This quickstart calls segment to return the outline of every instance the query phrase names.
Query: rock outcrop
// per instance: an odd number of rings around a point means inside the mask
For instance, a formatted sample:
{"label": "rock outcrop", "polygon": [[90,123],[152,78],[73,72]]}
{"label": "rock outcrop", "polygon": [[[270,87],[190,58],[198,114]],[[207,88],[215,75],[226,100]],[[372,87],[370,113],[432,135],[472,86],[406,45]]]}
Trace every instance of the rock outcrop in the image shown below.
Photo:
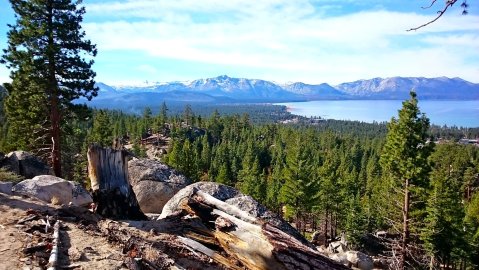
{"label": "rock outcrop", "polygon": [[39,175],[53,175],[53,170],[49,166],[42,162],[39,158],[28,152],[24,151],[14,151],[3,157],[0,156],[0,167],[3,167],[10,171],[22,176],[26,178],[32,178]]}
{"label": "rock outcrop", "polygon": [[170,167],[156,160],[144,159],[134,159],[128,162],[128,167],[129,181],[132,186],[141,209],[145,213],[161,213],[164,206],[177,192],[191,183],[191,181]]}
{"label": "rock outcrop", "polygon": [[347,259],[352,265],[353,266],[358,268],[362,270],[371,270],[374,268],[374,264],[372,258],[365,254],[361,252],[357,251],[348,251],[344,254],[346,254]]}
{"label": "rock outcrop", "polygon": [[76,183],[71,181],[67,181],[61,178],[49,175],[41,175],[33,178],[25,180],[13,186],[12,190],[15,195],[22,195],[35,198],[49,203],[58,204],[69,204],[70,202],[74,205],[78,206],[87,205],[93,202],[91,195],[86,190]]}
{"label": "rock outcrop", "polygon": [[11,195],[12,193],[13,182],[0,182],[0,193],[5,193],[3,194]]}

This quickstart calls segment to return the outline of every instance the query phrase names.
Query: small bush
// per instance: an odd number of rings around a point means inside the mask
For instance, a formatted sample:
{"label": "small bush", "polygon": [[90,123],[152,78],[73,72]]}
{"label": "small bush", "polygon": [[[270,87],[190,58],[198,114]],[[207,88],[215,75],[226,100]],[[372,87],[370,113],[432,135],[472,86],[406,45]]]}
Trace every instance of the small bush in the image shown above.
{"label": "small bush", "polygon": [[21,176],[9,171],[4,168],[0,168],[0,182],[12,182],[17,183],[23,180],[24,178]]}

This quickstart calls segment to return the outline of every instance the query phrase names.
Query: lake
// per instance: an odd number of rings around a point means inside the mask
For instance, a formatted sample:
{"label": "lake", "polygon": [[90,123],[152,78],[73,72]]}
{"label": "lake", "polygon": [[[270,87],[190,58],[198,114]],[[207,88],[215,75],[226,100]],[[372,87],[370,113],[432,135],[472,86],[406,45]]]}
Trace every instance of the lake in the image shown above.
{"label": "lake", "polygon": [[[283,105],[288,107],[291,113],[307,117],[316,116],[327,119],[348,120],[352,120],[366,122],[378,122],[389,121],[393,115],[397,118],[398,111],[402,106],[403,101],[399,100],[343,100],[339,101],[314,101],[304,102],[276,103],[276,105]],[[438,125],[473,127],[479,127],[479,100],[467,101],[447,101],[429,100],[423,101],[419,100],[419,105],[421,112],[425,113],[432,123]]]}

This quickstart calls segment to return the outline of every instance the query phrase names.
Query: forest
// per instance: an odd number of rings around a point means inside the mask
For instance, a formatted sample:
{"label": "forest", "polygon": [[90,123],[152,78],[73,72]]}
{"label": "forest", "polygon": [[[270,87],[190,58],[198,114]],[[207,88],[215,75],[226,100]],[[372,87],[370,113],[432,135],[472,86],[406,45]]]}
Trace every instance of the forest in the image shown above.
{"label": "forest", "polygon": [[[391,124],[312,119],[297,117],[273,106],[262,105],[237,107],[237,111],[221,114],[216,110],[209,115],[196,114],[189,104],[185,106],[183,112],[170,113],[167,104],[162,103],[154,114],[149,107],[140,115],[125,114],[120,111],[94,110],[84,106],[82,118],[77,117],[63,125],[62,172],[64,178],[88,185],[86,166],[86,150],[88,145],[95,143],[108,147],[129,145],[133,156],[146,158],[146,150],[168,137],[168,151],[160,159],[194,181],[213,181],[232,186],[251,196],[289,221],[306,236],[317,230],[322,233],[325,240],[345,235],[350,245],[357,249],[371,250],[367,236],[383,230],[397,236],[402,233],[401,207],[405,188],[397,176],[402,170],[394,171],[387,160],[388,155],[394,160],[399,158],[388,146],[393,129]],[[462,269],[479,265],[479,223],[479,150],[478,146],[458,144],[457,139],[466,136],[477,137],[477,129],[454,128],[431,126],[426,122],[419,125],[428,144],[429,153],[414,161],[415,170],[420,167],[424,170],[411,178],[415,181],[410,189],[412,202],[408,223],[410,235],[407,249],[413,259],[408,263],[416,267],[429,265],[434,257],[434,263]],[[49,152],[45,152],[37,135],[42,129],[35,130],[31,125],[16,125],[5,120],[2,113],[1,152],[19,149],[31,151],[47,160]],[[285,125],[278,117],[278,112],[284,113],[283,119],[299,119]],[[148,137],[158,138],[152,145],[145,143]],[[399,242],[386,249],[394,250]],[[253,117],[245,111],[254,112]]]}
{"label": "forest", "polygon": [[[81,98],[90,100],[99,94],[95,79],[96,74],[92,69],[97,50],[81,28],[85,8],[69,0],[30,1],[10,0],[16,21],[9,26],[8,45],[0,59],[10,71],[11,81],[0,88],[0,152],[7,153],[14,150],[28,150],[50,164],[56,176],[88,186],[86,153],[88,146],[95,143],[105,147],[127,148],[135,158],[145,158],[149,147],[167,144],[167,151],[158,158],[194,181],[213,181],[234,187],[265,205],[269,209],[282,216],[308,238],[313,231],[321,231],[323,244],[343,236],[353,249],[380,253],[395,260],[392,269],[479,269],[479,146],[458,144],[460,138],[479,138],[479,128],[442,127],[431,125],[427,116],[420,112],[414,90],[397,115],[387,123],[367,123],[306,118],[292,115],[284,107],[261,104],[254,105],[216,106],[196,108],[186,104],[182,110],[164,103],[155,108],[145,108],[141,114],[127,114],[120,111],[98,110],[74,102]],[[387,243],[380,247],[371,245],[370,238],[380,232],[389,236]],[[456,2],[447,0],[446,9]]]}

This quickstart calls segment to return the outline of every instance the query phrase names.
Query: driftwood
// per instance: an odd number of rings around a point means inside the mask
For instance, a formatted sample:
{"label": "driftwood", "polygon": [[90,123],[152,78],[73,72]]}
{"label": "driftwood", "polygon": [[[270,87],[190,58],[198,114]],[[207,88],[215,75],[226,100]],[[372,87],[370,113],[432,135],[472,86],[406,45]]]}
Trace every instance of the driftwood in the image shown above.
{"label": "driftwood", "polygon": [[104,217],[120,219],[144,220],[147,218],[140,209],[139,205],[128,179],[127,152],[120,150],[113,150],[109,148],[103,148],[97,145],[91,145],[88,150],[88,170],[93,192],[93,199],[96,205],[96,212]]}

